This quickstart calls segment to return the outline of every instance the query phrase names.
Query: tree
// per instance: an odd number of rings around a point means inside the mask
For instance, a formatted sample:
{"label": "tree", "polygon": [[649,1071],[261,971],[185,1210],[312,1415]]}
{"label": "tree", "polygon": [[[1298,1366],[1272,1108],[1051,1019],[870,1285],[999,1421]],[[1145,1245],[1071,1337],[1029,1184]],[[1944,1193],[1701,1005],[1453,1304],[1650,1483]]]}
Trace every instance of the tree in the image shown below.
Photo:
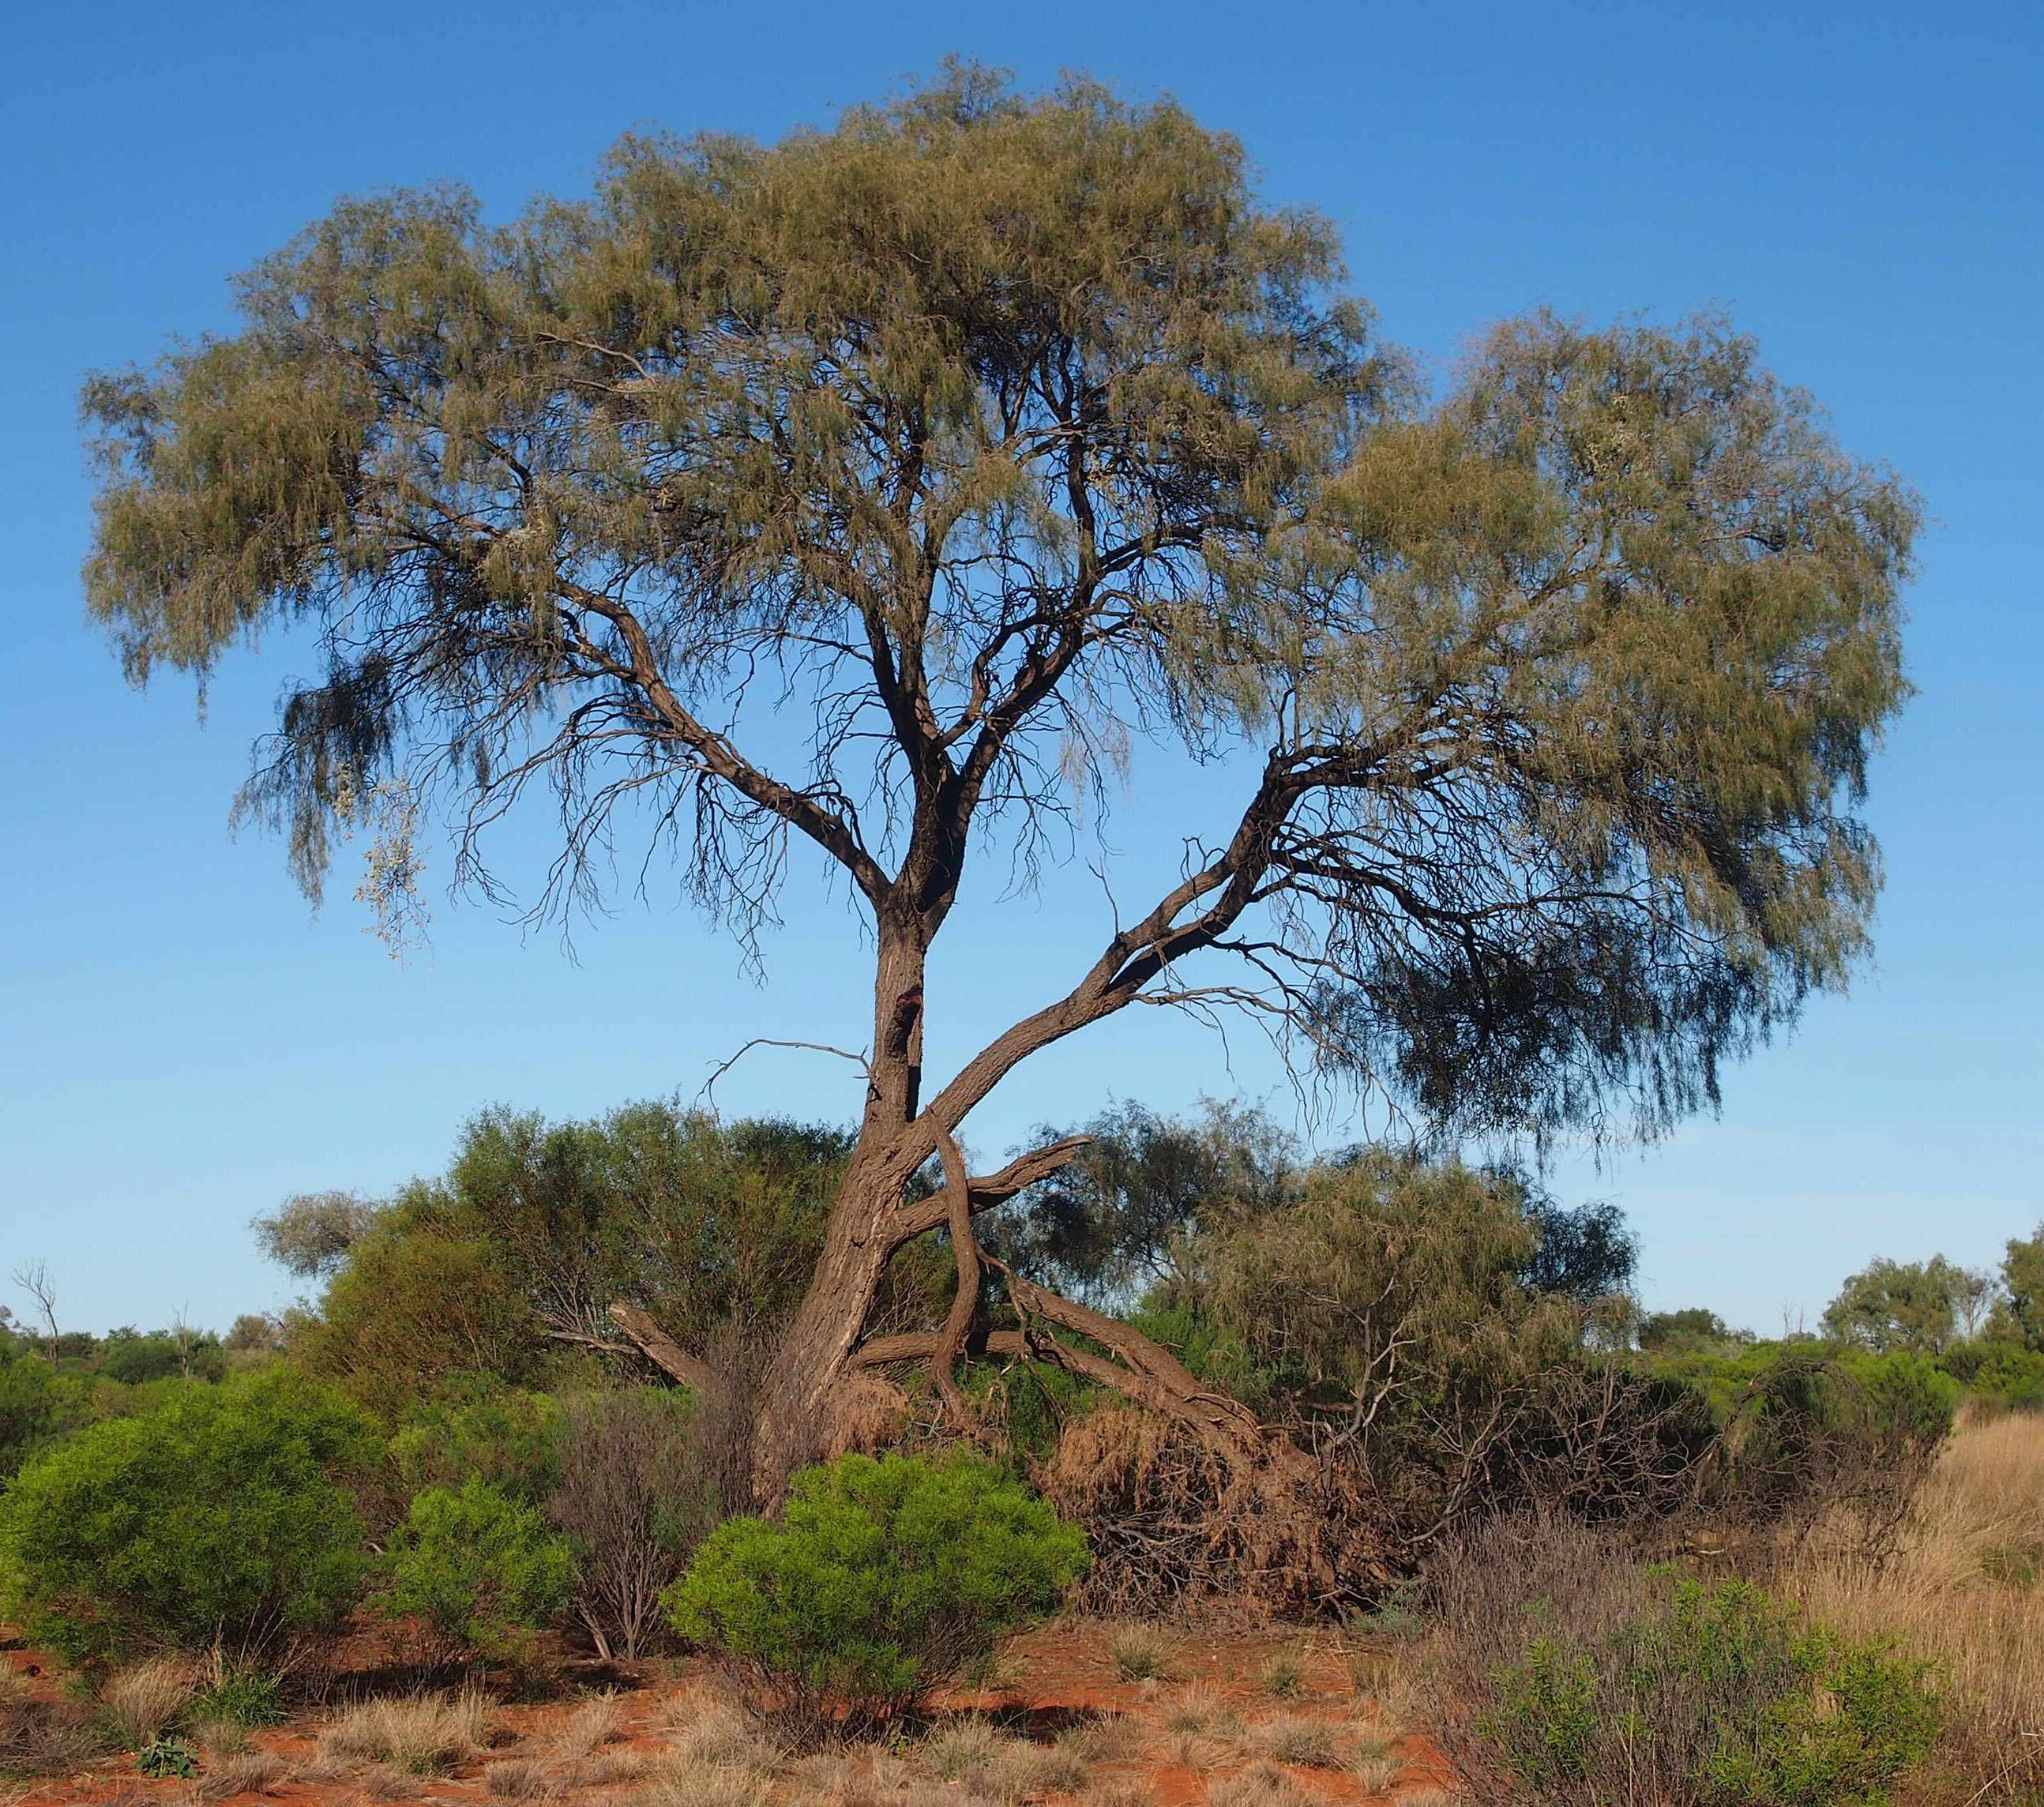
{"label": "tree", "polygon": [[[964,1357],[1051,1360],[1169,1416],[1254,1479],[1275,1524],[1305,1477],[1253,1421],[1125,1326],[986,1258],[973,1220],[1074,1156],[1068,1139],[973,1175],[959,1147],[967,1117],[1020,1063],[1136,1003],[1250,1013],[1301,1059],[1447,1133],[1650,1130],[1716,1099],[1719,1067],[1850,975],[1878,880],[1877,849],[1854,811],[1872,744],[1903,698],[1897,602],[1918,509],[1896,480],[1842,453],[1813,410],[1721,321],[1590,329],[1541,314],[1493,330],[1432,396],[1349,295],[1329,223],[1258,201],[1235,140],[1078,79],[1036,98],[957,67],[928,89],[766,147],[729,136],[623,140],[586,202],[543,201],[502,226],[448,187],[345,202],[240,281],[240,329],[87,386],[102,481],[86,595],[139,682],[164,667],[205,676],[229,648],[294,623],[317,636],[325,668],[286,696],[240,808],[287,834],[292,869],[317,898],[337,836],[375,830],[363,894],[402,934],[417,907],[421,825],[448,821],[458,882],[495,895],[489,830],[532,790],[551,790],[563,833],[536,915],[599,902],[618,839],[672,852],[681,889],[757,959],[798,849],[842,886],[871,935],[873,1017],[862,1114],[807,1288],[759,1390],[758,1485],[776,1494],[804,1431],[863,1374],[920,1363],[953,1412]],[[984,849],[1033,872],[1139,740],[1179,747],[1231,801],[1216,829],[1193,822],[1181,877],[1104,921],[1097,956],[945,1075],[923,1072],[928,960]],[[933,1330],[874,1338],[868,1324],[895,1251],[945,1230],[958,1273],[955,1304]],[[989,1329],[986,1308],[1003,1294],[1020,1327]]]}
{"label": "tree", "polygon": [[378,1207],[351,1191],[328,1190],[292,1196],[272,1213],[258,1216],[252,1224],[259,1247],[268,1258],[298,1277],[308,1279],[328,1278],[342,1265],[350,1251],[372,1229]]}
{"label": "tree", "polygon": [[1693,1307],[1642,1314],[1635,1331],[1640,1349],[1650,1355],[1676,1355],[1698,1351],[1712,1351],[1752,1340],[1750,1333],[1733,1331],[1718,1313],[1706,1308]]}
{"label": "tree", "polygon": [[2011,1238],[2007,1242],[2001,1272],[2002,1296],[1996,1303],[1990,1321],[1990,1330],[2034,1350],[2044,1350],[2044,1224],[2029,1238]]}
{"label": "tree", "polygon": [[1898,1349],[1934,1353],[1943,1349],[1955,1335],[1957,1312],[1967,1278],[1963,1271],[1939,1254],[1923,1263],[1900,1263],[1882,1257],[1846,1279],[1839,1294],[1826,1309],[1823,1321],[1828,1336],[1861,1344],[1879,1354]]}
{"label": "tree", "polygon": [[1959,1269],[1954,1279],[1954,1305],[1961,1335],[1969,1340],[1980,1334],[1990,1321],[2001,1291],[2001,1279],[1992,1269],[1984,1268]]}
{"label": "tree", "polygon": [[14,1285],[33,1298],[47,1329],[45,1348],[48,1359],[53,1366],[60,1359],[62,1340],[57,1323],[56,1282],[44,1261],[38,1260],[17,1267],[12,1276]]}

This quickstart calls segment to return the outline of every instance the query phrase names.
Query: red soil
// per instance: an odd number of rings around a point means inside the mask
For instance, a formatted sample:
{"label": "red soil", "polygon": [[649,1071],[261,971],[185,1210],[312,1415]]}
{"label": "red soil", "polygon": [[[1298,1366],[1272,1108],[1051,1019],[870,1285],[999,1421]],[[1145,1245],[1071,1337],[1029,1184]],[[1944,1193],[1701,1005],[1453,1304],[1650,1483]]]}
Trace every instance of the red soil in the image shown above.
{"label": "red soil", "polygon": [[[1350,1725],[1371,1717],[1374,1703],[1353,1691],[1347,1647],[1331,1633],[1195,1626],[1184,1631],[1170,1682],[1124,1682],[1115,1676],[1112,1626],[1072,1621],[1014,1640],[1002,1655],[1000,1686],[939,1701],[943,1709],[990,1713],[1009,1729],[1046,1738],[1082,1718],[1116,1717],[1132,1732],[1132,1756],[1093,1766],[1095,1781],[1135,1786],[1161,1807],[1201,1807],[1213,1782],[1246,1768],[1252,1759],[1231,1752],[1198,1769],[1175,1760],[1162,1720],[1173,1700],[1189,1686],[1218,1698],[1253,1728],[1280,1714]],[[578,1701],[571,1695],[556,1701],[492,1707],[489,1751],[440,1776],[417,1779],[414,1807],[486,1800],[485,1766],[513,1756],[542,1765],[565,1762],[551,1751]],[[192,1782],[140,1777],[130,1754],[98,1760],[72,1775],[39,1779],[17,1796],[0,1785],[0,1802],[14,1807],[180,1807],[196,1798]],[[656,1760],[666,1747],[658,1723],[674,1701],[702,1692],[705,1680],[697,1664],[645,1664],[636,1674],[606,1668],[602,1678],[619,1690],[620,1736],[605,1750]],[[1396,1802],[1419,1790],[1448,1787],[1450,1770],[1424,1736],[1407,1733],[1393,1746],[1402,1770],[1389,1794],[1371,1795],[1348,1769],[1281,1765],[1308,1794],[1336,1807]],[[294,1775],[265,1791],[212,1798],[213,1807],[354,1807],[371,1799],[357,1780],[304,1782]],[[252,1736],[252,1747],[276,1755],[293,1773],[311,1767],[322,1717],[313,1715]],[[29,1679],[30,1690],[54,1700],[64,1694],[65,1671],[48,1656],[6,1640],[0,1659]],[[1282,1653],[1304,1666],[1304,1685],[1292,1698],[1275,1700],[1260,1679],[1266,1666]],[[614,1783],[548,1797],[569,1805],[628,1803],[633,1786]],[[340,1695],[363,1693],[362,1678],[342,1675]]]}

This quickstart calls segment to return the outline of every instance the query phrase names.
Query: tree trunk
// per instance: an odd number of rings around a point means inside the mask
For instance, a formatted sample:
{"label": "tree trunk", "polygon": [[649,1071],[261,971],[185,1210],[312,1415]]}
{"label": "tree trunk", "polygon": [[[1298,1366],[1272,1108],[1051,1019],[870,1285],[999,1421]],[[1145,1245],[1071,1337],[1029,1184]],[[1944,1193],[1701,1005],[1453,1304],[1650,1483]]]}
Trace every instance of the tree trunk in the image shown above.
{"label": "tree trunk", "polygon": [[811,1286],[762,1375],[750,1404],[752,1422],[751,1472],[755,1505],[764,1510],[778,1505],[792,1471],[814,1457],[829,1440],[829,1407],[871,1311],[893,1244],[883,1220],[899,1202],[900,1187],[883,1177],[863,1175],[857,1158],[836,1201]]}

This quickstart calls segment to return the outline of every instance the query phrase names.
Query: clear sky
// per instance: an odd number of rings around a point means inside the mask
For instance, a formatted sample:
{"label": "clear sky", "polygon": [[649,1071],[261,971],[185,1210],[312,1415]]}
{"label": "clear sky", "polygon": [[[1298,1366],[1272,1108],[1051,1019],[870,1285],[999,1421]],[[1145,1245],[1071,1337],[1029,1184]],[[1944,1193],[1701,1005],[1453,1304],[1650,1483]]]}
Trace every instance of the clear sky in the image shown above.
{"label": "clear sky", "polygon": [[[290,1191],[336,1185],[375,1192],[442,1163],[462,1117],[488,1100],[570,1114],[701,1084],[713,1063],[751,1035],[863,1041],[857,940],[849,917],[798,878],[763,988],[687,913],[661,895],[578,936],[575,962],[474,906],[438,908],[431,958],[393,965],[345,897],[311,917],[270,841],[227,835],[227,802],[293,658],[286,645],[226,667],[203,722],[179,682],[133,694],[83,616],[76,575],[90,517],[73,409],[79,375],[229,323],[225,280],[348,192],[456,178],[507,214],[537,190],[579,192],[604,146],[633,125],[777,136],[963,53],[1039,82],[1078,67],[1139,96],[1167,91],[1247,142],[1270,196],[1331,214],[1388,336],[1442,359],[1483,323],[1542,303],[1593,320],[1721,306],[1760,338],[1769,363],[1823,399],[1848,449],[1892,462],[1929,506],[1908,658],[1920,693],[1876,767],[1869,813],[1888,855],[1876,968],[1728,1081],[1722,1115],[1601,1170],[1565,1155],[1559,1190],[1621,1201],[1642,1234],[1649,1303],[1707,1305],[1764,1330],[1819,1311],[1842,1275],[1878,1253],[1988,1262],[2044,1215],[2044,960],[2040,960],[2044,395],[2044,10],[2028,3],[1231,5],[1191,0],[848,9],[813,4],[132,3],[27,12],[0,52],[0,306],[6,336],[0,497],[6,648],[0,692],[0,1298],[18,1261],[48,1261],[70,1327],[227,1319],[286,1295],[248,1245],[247,1219]],[[1157,1013],[1135,1011],[1024,1071],[967,1125],[977,1148],[997,1155],[1040,1120],[1074,1121],[1117,1093],[1170,1109],[1239,1089],[1290,1110],[1272,1063],[1245,1035],[1228,1052]],[[1094,881],[1062,878],[1036,900],[1001,905],[985,886],[932,979],[933,1067],[1066,983],[1105,909]],[[848,1119],[855,1076],[820,1056],[764,1052],[718,1087],[722,1107]],[[1139,863],[1201,798],[1160,771],[1116,832]]]}

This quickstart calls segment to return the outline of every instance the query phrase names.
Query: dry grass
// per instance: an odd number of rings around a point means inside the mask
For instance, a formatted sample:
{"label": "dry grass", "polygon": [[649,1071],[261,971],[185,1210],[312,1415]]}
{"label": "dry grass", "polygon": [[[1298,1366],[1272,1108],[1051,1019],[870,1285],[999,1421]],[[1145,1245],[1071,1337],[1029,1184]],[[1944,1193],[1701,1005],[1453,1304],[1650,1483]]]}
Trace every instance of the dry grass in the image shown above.
{"label": "dry grass", "polygon": [[37,1699],[25,1678],[0,1660],[0,1778],[48,1774],[69,1768],[90,1754],[96,1741],[94,1728],[80,1709],[69,1701],[53,1702]]}
{"label": "dry grass", "polygon": [[1353,1766],[1353,1772],[1366,1792],[1371,1794],[1385,1794],[1396,1786],[1405,1767],[1387,1745],[1359,1755]]}
{"label": "dry grass", "polygon": [[195,1785],[193,1792],[202,1803],[222,1801],[243,1793],[270,1794],[293,1779],[290,1766],[274,1753],[250,1750],[207,1764]]}
{"label": "dry grass", "polygon": [[483,1743],[487,1709],[482,1696],[474,1690],[464,1690],[455,1696],[431,1695],[371,1700],[350,1709],[322,1735],[319,1745],[324,1767],[330,1768],[357,1763],[380,1763],[410,1776],[435,1774],[475,1754]]}
{"label": "dry grass", "polygon": [[926,1740],[919,1753],[923,1765],[941,1780],[975,1797],[1007,1807],[1016,1807],[1024,1800],[1050,1794],[1076,1794],[1086,1788],[1092,1756],[1083,1738],[1045,1746],[1004,1733],[983,1720],[966,1719],[943,1727]]}
{"label": "dry grass", "polygon": [[1058,1746],[1089,1763],[1110,1763],[1129,1759],[1136,1754],[1142,1741],[1135,1728],[1120,1713],[1092,1714],[1069,1726],[1057,1736]]}
{"label": "dry grass", "polygon": [[1212,1783],[1208,1790],[1209,1807],[1320,1807],[1316,1797],[1304,1789],[1284,1770],[1266,1762]]}
{"label": "dry grass", "polygon": [[1273,1719],[1256,1728],[1255,1744],[1261,1754],[1274,1761],[1308,1767],[1331,1767],[1339,1760],[1336,1728],[1324,1720],[1285,1714]]}
{"label": "dry grass", "polygon": [[378,1763],[362,1772],[357,1778],[363,1801],[377,1802],[404,1801],[417,1798],[421,1790],[417,1776],[391,1764]]}
{"label": "dry grass", "polygon": [[1120,1627],[1111,1640],[1109,1654],[1116,1676],[1125,1683],[1170,1680],[1178,1674],[1181,1651],[1181,1640],[1168,1631],[1151,1624],[1136,1623]]}
{"label": "dry grass", "polygon": [[188,1706],[195,1690],[190,1674],[184,1666],[167,1659],[155,1659],[116,1673],[106,1682],[100,1701],[101,1711],[110,1732],[123,1750],[138,1751],[174,1724]]}
{"label": "dry grass", "polygon": [[1154,1807],[1155,1795],[1152,1786],[1132,1778],[1117,1778],[1095,1783],[1082,1798],[1085,1807]]}
{"label": "dry grass", "polygon": [[1197,1683],[1185,1687],[1167,1705],[1162,1719],[1166,1732],[1179,1736],[1209,1736],[1228,1741],[1241,1738],[1244,1729],[1243,1719],[1220,1691],[1208,1683]]}
{"label": "dry grass", "polygon": [[493,1763],[485,1768],[482,1778],[486,1794],[494,1798],[520,1801],[544,1799],[554,1790],[554,1780],[543,1764],[524,1759],[510,1759]]}
{"label": "dry grass", "polygon": [[726,1702],[695,1697],[677,1701],[664,1717],[662,1728],[669,1740],[669,1755],[674,1765],[685,1770],[730,1770],[762,1778],[774,1774],[783,1755],[751,1717]]}
{"label": "dry grass", "polygon": [[631,1797],[632,1807],[766,1807],[771,1795],[766,1779],[733,1770],[675,1767],[662,1774],[649,1789]]}
{"label": "dry grass", "polygon": [[556,1747],[565,1756],[573,1759],[588,1758],[605,1744],[617,1741],[622,1735],[623,1706],[615,1691],[605,1690],[582,1701],[572,1713],[556,1742]]}
{"label": "dry grass", "polygon": [[2032,1798],[2044,1784],[2044,1416],[2015,1414],[1962,1424],[1946,1449],[1894,1555],[1877,1567],[1854,1549],[1851,1539],[1813,1536],[1786,1556],[1773,1582],[1818,1621],[1856,1639],[1891,1639],[1937,1665],[1945,1680],[1947,1723],[1942,1759],[1981,1803]]}
{"label": "dry grass", "polygon": [[1304,1664],[1296,1654],[1282,1651],[1271,1658],[1264,1666],[1260,1678],[1264,1688],[1275,1697],[1288,1700],[1296,1698],[1304,1691],[1307,1674]]}

